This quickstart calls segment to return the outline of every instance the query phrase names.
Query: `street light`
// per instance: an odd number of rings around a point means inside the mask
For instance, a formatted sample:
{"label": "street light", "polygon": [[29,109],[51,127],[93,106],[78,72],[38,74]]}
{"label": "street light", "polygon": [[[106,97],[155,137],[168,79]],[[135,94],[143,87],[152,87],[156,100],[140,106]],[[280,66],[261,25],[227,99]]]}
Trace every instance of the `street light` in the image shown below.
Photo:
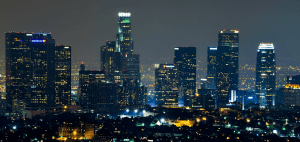
{"label": "street light", "polygon": [[144,113],[147,111],[143,110],[143,114]]}
{"label": "street light", "polygon": [[139,111],[136,109],[133,111],[136,113]]}
{"label": "street light", "polygon": [[165,121],[165,119],[163,117],[161,120],[161,123],[164,123]]}
{"label": "street light", "polygon": [[129,109],[126,109],[127,114],[129,111]]}

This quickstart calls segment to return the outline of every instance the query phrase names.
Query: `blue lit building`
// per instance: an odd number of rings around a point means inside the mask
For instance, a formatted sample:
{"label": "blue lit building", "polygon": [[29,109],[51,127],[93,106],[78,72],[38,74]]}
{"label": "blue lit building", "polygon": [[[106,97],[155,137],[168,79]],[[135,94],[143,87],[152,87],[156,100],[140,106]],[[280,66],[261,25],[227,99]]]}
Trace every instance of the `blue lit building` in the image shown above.
{"label": "blue lit building", "polygon": [[271,107],[275,105],[275,96],[276,72],[275,51],[273,44],[274,43],[261,43],[258,48],[257,53],[256,74],[256,94],[258,97],[258,103],[260,108],[264,108]]}

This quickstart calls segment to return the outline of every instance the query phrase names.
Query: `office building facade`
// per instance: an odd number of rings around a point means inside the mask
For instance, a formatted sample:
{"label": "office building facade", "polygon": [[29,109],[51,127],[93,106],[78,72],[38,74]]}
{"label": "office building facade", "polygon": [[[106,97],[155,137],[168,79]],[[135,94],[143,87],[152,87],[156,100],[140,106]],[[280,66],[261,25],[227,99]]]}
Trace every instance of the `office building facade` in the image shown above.
{"label": "office building facade", "polygon": [[6,69],[7,103],[9,110],[22,112],[27,107],[50,107],[55,106],[55,81],[56,77],[55,70],[55,41],[56,40],[52,39],[51,33],[25,33],[11,32],[6,34]]}
{"label": "office building facade", "polygon": [[[80,106],[84,109],[88,109],[88,107],[90,104],[89,96],[88,91],[89,93],[89,87],[90,83],[101,82],[105,83],[105,72],[103,71],[85,70],[80,70],[79,73],[79,91],[78,91],[80,95],[79,98]],[[83,65],[82,68],[84,68]]]}
{"label": "office building facade", "polygon": [[238,83],[239,77],[238,73],[239,61],[238,62],[239,56],[239,31],[237,30],[223,30],[219,32],[218,38],[217,59],[217,82],[216,86],[218,98],[217,100],[218,102],[218,107],[222,107],[229,103],[229,100],[232,92],[236,92],[238,89]]}
{"label": "office building facade", "polygon": [[217,77],[217,49],[219,48],[215,47],[208,47],[207,52],[207,89],[216,89]]}
{"label": "office building facade", "polygon": [[57,105],[70,105],[71,103],[71,46],[67,46],[59,45],[60,46],[55,46],[55,101]]}
{"label": "office building facade", "polygon": [[276,72],[275,51],[274,47],[272,43],[261,43],[258,48],[257,53],[256,74],[256,94],[258,97],[258,103],[260,108],[264,108],[271,107],[275,105],[275,96]]}
{"label": "office building facade", "polygon": [[178,96],[179,92],[178,88],[179,80],[177,66],[176,68],[174,64],[156,64],[155,67],[155,89],[156,101],[156,105],[159,107],[178,107],[179,103],[178,102]]}
{"label": "office building facade", "polygon": [[178,78],[179,76],[178,82],[180,93],[181,94],[183,95],[183,101],[181,98],[179,101],[179,105],[182,106],[188,106],[192,105],[190,104],[192,96],[194,96],[196,91],[196,47],[175,47],[174,50],[174,63],[178,69]]}

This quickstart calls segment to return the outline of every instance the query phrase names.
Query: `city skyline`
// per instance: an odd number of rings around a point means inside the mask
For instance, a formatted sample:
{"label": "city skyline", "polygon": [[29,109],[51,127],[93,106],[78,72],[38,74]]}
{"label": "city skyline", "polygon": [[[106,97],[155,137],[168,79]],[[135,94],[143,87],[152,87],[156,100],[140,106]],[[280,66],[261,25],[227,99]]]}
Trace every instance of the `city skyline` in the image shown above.
{"label": "city skyline", "polygon": [[[13,2],[2,2],[1,7],[1,13],[5,14],[1,20],[0,27],[0,32],[17,31],[21,31],[33,32],[37,31],[46,32],[52,32],[57,39],[57,43],[68,43],[73,46],[72,57],[75,62],[89,62],[93,58],[99,58],[100,46],[104,45],[106,40],[110,41],[115,40],[115,36],[118,12],[127,10],[133,13],[132,22],[133,37],[135,49],[135,52],[141,55],[140,64],[168,63],[172,61],[173,56],[171,51],[174,47],[187,46],[192,46],[197,47],[197,61],[202,57],[206,57],[206,47],[217,46],[217,36],[218,30],[229,29],[236,29],[240,31],[240,65],[248,64],[255,65],[256,47],[262,42],[275,44],[278,51],[277,57],[291,57],[289,61],[277,61],[278,64],[284,63],[290,65],[297,65],[292,59],[298,59],[294,51],[299,51],[296,47],[296,38],[299,31],[297,27],[298,19],[292,18],[300,11],[294,7],[298,3],[297,1],[286,3],[278,1],[263,1],[241,2],[237,1],[223,2],[194,2],[193,4],[176,1],[174,3],[160,2],[160,7],[151,2],[143,2],[137,1],[126,2],[119,1],[120,4],[107,10],[105,6],[112,5],[112,2],[102,2],[93,1],[89,3],[85,3],[78,1],[55,3],[55,1],[47,2],[38,2],[26,4]],[[65,12],[59,9],[54,11],[49,7],[47,11],[41,9],[47,5],[51,5],[53,8],[62,7],[71,9]],[[0,34],[0,40],[4,42],[4,35]],[[30,15],[29,21],[22,19]],[[72,9],[81,9],[79,13]],[[37,10],[41,11],[37,13],[30,11]],[[162,61],[158,59],[161,58],[168,58]],[[17,21],[24,21],[20,25]],[[77,16],[69,16],[72,13]],[[159,49],[161,52],[154,52]],[[1,46],[0,50],[5,50]],[[205,60],[203,65],[206,66]],[[80,59],[76,58],[80,55]]]}

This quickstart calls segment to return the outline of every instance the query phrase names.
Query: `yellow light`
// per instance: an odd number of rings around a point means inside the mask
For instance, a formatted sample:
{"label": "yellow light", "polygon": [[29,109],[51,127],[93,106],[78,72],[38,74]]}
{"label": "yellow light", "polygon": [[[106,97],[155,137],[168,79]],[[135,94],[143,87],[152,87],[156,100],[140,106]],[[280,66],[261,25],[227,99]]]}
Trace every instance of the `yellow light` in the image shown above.
{"label": "yellow light", "polygon": [[204,117],[201,119],[205,121],[206,119],[206,117]]}
{"label": "yellow light", "polygon": [[248,117],[247,120],[248,124],[250,121],[250,119]]}
{"label": "yellow light", "polygon": [[225,138],[228,140],[231,138],[229,137]]}
{"label": "yellow light", "polygon": [[78,133],[75,131],[73,131],[73,134],[76,135]]}

